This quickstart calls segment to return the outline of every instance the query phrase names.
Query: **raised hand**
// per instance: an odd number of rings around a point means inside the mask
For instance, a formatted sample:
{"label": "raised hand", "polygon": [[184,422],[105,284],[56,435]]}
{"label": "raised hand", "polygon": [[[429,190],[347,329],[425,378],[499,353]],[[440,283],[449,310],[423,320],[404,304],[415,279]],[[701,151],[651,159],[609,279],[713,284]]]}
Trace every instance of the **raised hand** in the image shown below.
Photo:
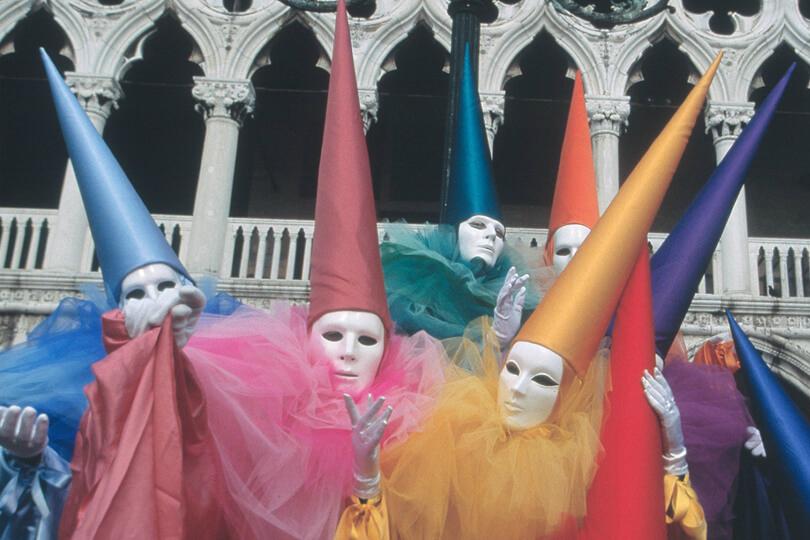
{"label": "raised hand", "polygon": [[125,324],[130,337],[137,337],[153,327],[160,326],[170,311],[173,318],[172,324],[175,341],[180,348],[186,345],[194,330],[205,305],[205,295],[196,287],[192,285],[184,285],[180,287],[171,287],[160,291],[156,298],[147,297],[135,299],[127,299],[124,303],[122,308],[125,318]]}
{"label": "raised hand", "polygon": [[172,324],[176,345],[181,348],[184,347],[194,332],[196,325],[205,306],[206,298],[200,289],[192,285],[185,285],[180,287],[178,292],[179,302],[171,308],[172,318]]}
{"label": "raised hand", "polygon": [[745,443],[745,447],[749,450],[752,456],[765,458],[767,457],[760,431],[755,426],[748,426],[747,430],[749,437]]}
{"label": "raised hand", "polygon": [[357,497],[367,499],[375,497],[379,492],[380,479],[379,464],[379,448],[382,437],[393,409],[389,406],[379,415],[385,401],[383,396],[372,402],[372,395],[368,395],[365,413],[360,414],[353,400],[348,394],[344,394],[344,401],[352,424],[352,444],[354,451],[354,492]]}
{"label": "raised hand", "polygon": [[26,406],[23,410],[18,406],[4,407],[0,406],[0,447],[4,448],[11,455],[22,458],[31,458],[39,455],[46,449],[48,439],[49,418],[44,414],[37,415],[36,409]]}
{"label": "raised hand", "polygon": [[641,382],[648,402],[658,417],[661,428],[664,451],[664,467],[667,473],[679,476],[686,474],[688,470],[686,459],[686,452],[680,418],[680,413],[669,385],[659,369],[655,368],[652,375],[645,369]]}
{"label": "raised hand", "polygon": [[498,295],[494,312],[493,329],[502,349],[507,347],[519,330],[526,296],[526,284],[529,278],[528,274],[518,276],[514,266],[509,269]]}

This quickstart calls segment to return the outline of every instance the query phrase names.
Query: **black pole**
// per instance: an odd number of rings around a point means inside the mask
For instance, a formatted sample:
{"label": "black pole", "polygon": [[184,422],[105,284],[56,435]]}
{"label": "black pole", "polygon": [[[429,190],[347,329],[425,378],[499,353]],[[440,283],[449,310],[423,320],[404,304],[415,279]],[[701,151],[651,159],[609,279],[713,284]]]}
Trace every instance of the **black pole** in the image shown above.
{"label": "black pole", "polygon": [[452,18],[452,30],[450,60],[450,83],[444,143],[441,199],[440,222],[444,221],[447,205],[447,198],[449,186],[451,157],[453,149],[455,126],[465,46],[469,43],[473,73],[473,77],[477,84],[480,29],[480,24],[492,22],[497,18],[498,11],[492,0],[449,0],[448,13]]}

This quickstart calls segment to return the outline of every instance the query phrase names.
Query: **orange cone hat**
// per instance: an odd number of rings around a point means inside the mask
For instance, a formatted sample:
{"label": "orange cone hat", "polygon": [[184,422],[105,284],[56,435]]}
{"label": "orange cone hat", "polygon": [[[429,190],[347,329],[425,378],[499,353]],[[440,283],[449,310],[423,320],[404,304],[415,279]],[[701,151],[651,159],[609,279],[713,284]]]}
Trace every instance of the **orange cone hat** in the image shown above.
{"label": "orange cone hat", "polygon": [[553,235],[562,226],[572,224],[580,224],[592,229],[599,217],[592,148],[581,73],[577,71],[574,84],[556,183],[544,256],[547,264],[551,264],[553,253]]}
{"label": "orange cone hat", "polygon": [[542,345],[563,357],[580,377],[584,374],[612,317],[623,289],[684,151],[722,55],[718,56],[639,162],[579,250],[519,332],[514,341],[524,341]]}
{"label": "orange cone hat", "polygon": [[392,327],[386,300],[378,240],[376,213],[368,154],[361,118],[346,9],[343,0],[339,0],[338,6],[322,148],[319,168],[310,277],[311,285],[309,325],[328,312],[345,310],[370,312],[380,316],[387,331]]}

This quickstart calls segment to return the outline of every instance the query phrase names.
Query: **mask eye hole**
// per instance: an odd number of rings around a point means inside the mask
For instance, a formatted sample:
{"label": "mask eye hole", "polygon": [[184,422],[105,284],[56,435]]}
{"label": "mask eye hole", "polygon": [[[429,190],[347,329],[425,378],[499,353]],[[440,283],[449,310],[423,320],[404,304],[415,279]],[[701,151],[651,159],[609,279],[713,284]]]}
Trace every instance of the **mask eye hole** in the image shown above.
{"label": "mask eye hole", "polygon": [[542,386],[549,387],[558,386],[559,383],[549,376],[545,374],[540,374],[532,378],[532,381]]}
{"label": "mask eye hole", "polygon": [[485,228],[485,224],[480,221],[471,221],[473,222],[469,222],[469,226],[476,229],[480,230]]}
{"label": "mask eye hole", "polygon": [[506,369],[510,374],[515,375],[519,375],[520,371],[519,367],[518,366],[515,362],[510,360],[506,364]]}
{"label": "mask eye hole", "polygon": [[359,343],[365,346],[372,346],[377,344],[378,340],[372,337],[363,335],[365,336],[359,336],[358,341]]}
{"label": "mask eye hole", "polygon": [[499,227],[497,228],[496,229],[496,233],[497,237],[503,240],[504,238],[505,240],[505,230]]}
{"label": "mask eye hole", "polygon": [[158,291],[164,291],[164,290],[173,288],[177,285],[174,281],[168,280],[166,281],[160,282],[157,287]]}
{"label": "mask eye hole", "polygon": [[139,299],[143,299],[145,296],[145,291],[139,287],[128,292],[125,297],[128,300]]}
{"label": "mask eye hole", "polygon": [[328,341],[335,342],[340,342],[343,338],[343,333],[336,331],[329,331],[322,334],[322,337]]}
{"label": "mask eye hole", "polygon": [[566,248],[561,248],[555,251],[558,256],[568,256],[572,253],[571,252],[570,248],[564,247]]}

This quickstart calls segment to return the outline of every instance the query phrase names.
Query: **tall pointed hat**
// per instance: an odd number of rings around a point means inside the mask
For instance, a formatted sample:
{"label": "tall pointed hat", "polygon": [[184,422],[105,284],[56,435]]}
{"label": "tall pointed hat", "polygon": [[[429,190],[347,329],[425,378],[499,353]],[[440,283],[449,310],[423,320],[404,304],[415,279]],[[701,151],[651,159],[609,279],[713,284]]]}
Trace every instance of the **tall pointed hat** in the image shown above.
{"label": "tall pointed hat", "polygon": [[466,44],[462,74],[458,109],[450,167],[450,177],[446,209],[443,218],[444,223],[455,225],[475,215],[483,215],[502,221],[501,214],[497,198],[480,102],[473,75],[469,45]]}
{"label": "tall pointed hat", "polygon": [[773,116],[795,67],[795,63],[771,91],[747,126],[651,260],[655,326],[657,351],[661,357],[665,357],[689,307],[702,277],[710,261],[744,181],[751,162]]}
{"label": "tall pointed hat", "polygon": [[117,304],[122,280],[132,271],[147,264],[164,263],[191,280],[190,276],[168,243],[112,153],[62,78],[44,49],[39,49],[62,131],[79,186],[107,291]]}
{"label": "tall pointed hat", "polygon": [[737,354],[747,381],[753,410],[763,437],[768,455],[767,459],[778,489],[786,495],[781,498],[791,530],[797,537],[805,537],[810,529],[810,423],[789,397],[731,314],[726,311]]}
{"label": "tall pointed hat", "polygon": [[[661,506],[664,495],[662,472],[662,453],[659,424],[652,408],[648,406],[640,381],[645,369],[653,371],[655,350],[648,250],[642,249],[622,295],[616,314],[611,351],[611,389],[604,399],[610,403],[610,413],[602,424],[601,441],[604,448],[603,456],[588,494],[588,514],[585,520],[585,538],[609,540],[627,538],[642,538],[646,540],[666,539],[664,515]],[[633,511],[616,511],[619,507]]]}
{"label": "tall pointed hat", "polygon": [[341,0],[338,4],[327,105],[318,179],[310,277],[311,287],[309,318],[310,325],[327,312],[346,310],[371,312],[379,316],[388,330],[391,326],[384,286],[378,239],[376,213],[368,154],[361,117],[345,3]]}
{"label": "tall pointed hat", "polygon": [[578,252],[549,290],[541,303],[522,327],[515,339],[542,345],[563,357],[578,375],[583,375],[607,328],[640,250],[646,242],[646,236],[675,172],[722,56],[718,55],[629,176]]}
{"label": "tall pointed hat", "polygon": [[553,235],[562,225],[579,224],[592,229],[599,217],[595,177],[590,132],[581,73],[577,71],[574,84],[560,160],[552,205],[545,252],[546,262],[550,264],[553,253]]}

